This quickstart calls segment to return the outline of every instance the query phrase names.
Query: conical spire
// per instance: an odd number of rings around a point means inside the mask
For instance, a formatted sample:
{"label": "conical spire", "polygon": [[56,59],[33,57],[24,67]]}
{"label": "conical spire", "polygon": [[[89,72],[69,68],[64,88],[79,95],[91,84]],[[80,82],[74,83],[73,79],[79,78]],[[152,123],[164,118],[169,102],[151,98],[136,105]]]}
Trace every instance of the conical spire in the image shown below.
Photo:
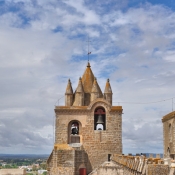
{"label": "conical spire", "polygon": [[84,90],[84,105],[87,106],[89,105],[91,100],[90,99],[90,98],[92,87],[94,80],[94,75],[91,69],[90,63],[88,62],[86,69],[82,77],[82,82]]}
{"label": "conical spire", "polygon": [[84,92],[86,93],[90,93],[91,91],[94,80],[94,75],[90,67],[91,67],[89,62],[88,61],[87,67],[82,77],[82,83],[84,88]]}
{"label": "conical spire", "polygon": [[72,106],[73,102],[73,91],[70,79],[69,78],[68,82],[65,94],[65,106]]}
{"label": "conical spire", "polygon": [[108,78],[107,80],[104,93],[104,99],[106,99],[112,106],[112,93],[113,95],[112,91],[109,80]]}
{"label": "conical spire", "polygon": [[108,78],[107,80],[104,93],[112,93],[112,91],[109,80]]}
{"label": "conical spire", "polygon": [[82,84],[82,80],[80,76],[78,84],[76,91],[77,92],[84,92],[83,85]]}
{"label": "conical spire", "polygon": [[84,104],[84,88],[83,90],[82,80],[80,76],[77,88],[75,92],[75,97],[74,101],[73,106],[83,106]]}
{"label": "conical spire", "polygon": [[102,95],[103,97],[102,92],[98,84],[96,77],[95,77],[92,88],[91,93],[99,93],[101,97]]}
{"label": "conical spire", "polygon": [[68,82],[65,94],[73,94],[73,91],[70,79],[69,78]]}
{"label": "conical spire", "polygon": [[103,95],[101,90],[97,82],[97,81],[96,77],[95,80],[94,80],[91,92],[91,101],[95,100],[97,98],[103,98]]}

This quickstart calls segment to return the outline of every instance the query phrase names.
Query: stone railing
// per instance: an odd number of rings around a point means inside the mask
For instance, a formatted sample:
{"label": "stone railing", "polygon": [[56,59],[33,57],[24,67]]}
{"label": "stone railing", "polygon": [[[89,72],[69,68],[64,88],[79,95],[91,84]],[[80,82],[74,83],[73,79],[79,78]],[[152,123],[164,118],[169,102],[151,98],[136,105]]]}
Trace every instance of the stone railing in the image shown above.
{"label": "stone railing", "polygon": [[115,162],[118,166],[119,165],[122,170],[123,168],[123,173],[122,171],[121,175],[170,175],[170,170],[171,168],[168,163],[166,164],[164,160],[160,158],[147,158],[144,156],[130,156],[114,154],[111,157],[111,161]]}

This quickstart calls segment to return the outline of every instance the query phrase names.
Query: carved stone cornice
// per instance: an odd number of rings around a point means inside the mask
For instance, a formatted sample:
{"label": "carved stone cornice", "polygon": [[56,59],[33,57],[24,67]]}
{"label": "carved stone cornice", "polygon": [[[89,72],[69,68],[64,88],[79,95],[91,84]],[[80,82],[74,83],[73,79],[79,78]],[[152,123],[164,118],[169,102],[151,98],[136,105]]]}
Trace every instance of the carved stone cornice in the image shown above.
{"label": "carved stone cornice", "polygon": [[100,104],[105,107],[106,107],[106,110],[107,108],[109,112],[111,107],[112,107],[110,103],[106,100],[102,98],[98,98],[96,99],[89,104],[88,109],[91,110],[95,107],[93,106],[100,106]]}
{"label": "carved stone cornice", "polygon": [[104,107],[107,113],[108,112],[113,113],[117,113],[121,114],[123,109],[122,110],[122,106],[111,106],[111,104],[109,102],[102,98],[99,98],[95,99],[95,100],[91,102],[89,106],[55,106],[55,112],[56,114],[71,115],[87,115],[94,112],[95,108],[99,107],[100,106]]}
{"label": "carved stone cornice", "polygon": [[55,113],[57,114],[68,115],[87,115],[90,111],[86,109],[55,109]]}

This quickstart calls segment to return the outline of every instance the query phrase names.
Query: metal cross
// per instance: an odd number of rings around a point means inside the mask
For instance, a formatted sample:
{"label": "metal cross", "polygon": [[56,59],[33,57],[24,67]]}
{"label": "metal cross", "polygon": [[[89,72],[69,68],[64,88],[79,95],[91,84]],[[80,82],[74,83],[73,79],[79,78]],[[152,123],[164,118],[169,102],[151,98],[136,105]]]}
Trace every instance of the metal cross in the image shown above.
{"label": "metal cross", "polygon": [[88,42],[87,40],[88,44],[88,63],[89,61],[89,56],[91,53],[89,50],[89,43],[92,41],[89,40],[89,36],[88,38]]}

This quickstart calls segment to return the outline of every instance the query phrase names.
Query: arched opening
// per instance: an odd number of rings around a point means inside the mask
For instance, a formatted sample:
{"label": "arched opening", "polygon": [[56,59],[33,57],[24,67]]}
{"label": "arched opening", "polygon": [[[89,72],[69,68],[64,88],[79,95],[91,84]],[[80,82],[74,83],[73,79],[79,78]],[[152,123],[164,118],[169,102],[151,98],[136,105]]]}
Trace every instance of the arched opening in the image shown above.
{"label": "arched opening", "polygon": [[104,108],[102,107],[97,107],[94,112],[94,130],[106,130],[106,113]]}
{"label": "arched opening", "polygon": [[73,122],[71,125],[71,134],[74,135],[78,135],[79,133],[79,126],[78,122]]}
{"label": "arched opening", "polygon": [[170,123],[169,125],[169,140],[171,143],[172,139],[172,128]]}
{"label": "arched opening", "polygon": [[81,139],[80,140],[81,129],[82,127],[80,122],[76,120],[72,120],[74,121],[70,121],[68,125],[68,144],[75,143],[80,143]]}
{"label": "arched opening", "polygon": [[170,148],[168,146],[167,152],[167,156],[170,157]]}

